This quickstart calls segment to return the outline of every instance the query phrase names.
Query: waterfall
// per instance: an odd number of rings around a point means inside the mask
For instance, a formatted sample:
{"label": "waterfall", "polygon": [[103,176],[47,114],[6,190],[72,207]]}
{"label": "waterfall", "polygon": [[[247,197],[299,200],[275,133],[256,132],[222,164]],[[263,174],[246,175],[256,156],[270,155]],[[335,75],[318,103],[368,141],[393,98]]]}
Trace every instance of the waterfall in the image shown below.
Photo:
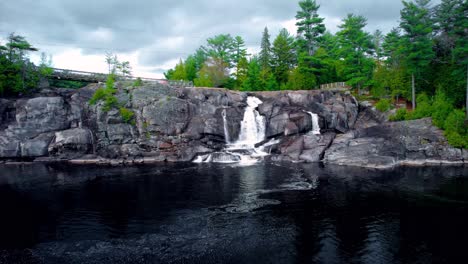
{"label": "waterfall", "polygon": [[226,144],[230,144],[230,139],[228,127],[227,118],[227,113],[226,109],[223,109],[222,114],[223,120],[224,132]]}
{"label": "waterfall", "polygon": [[231,143],[227,126],[228,123],[227,118],[226,109],[222,111],[224,126],[224,132],[227,144],[226,148],[223,151],[205,155],[199,156],[193,161],[196,163],[207,163],[211,162],[220,163],[238,163],[242,165],[248,165],[256,163],[263,157],[268,156],[272,146],[279,143],[279,140],[271,140],[261,146],[257,147],[255,145],[265,140],[266,136],[266,119],[255,109],[263,103],[260,99],[251,96],[247,98],[247,106],[245,109],[243,121],[241,123],[241,127],[238,140]]}
{"label": "waterfall", "polygon": [[243,120],[241,124],[241,128],[238,141],[237,141],[232,145],[234,146],[246,148],[254,148],[255,144],[259,143],[265,139],[265,133],[266,129],[265,118],[259,114],[259,112],[255,109],[264,102],[255,97],[248,97],[247,102],[248,106],[246,107]]}
{"label": "waterfall", "polygon": [[320,135],[321,133],[320,134],[319,118],[317,114],[310,112],[306,112],[311,116],[312,122],[312,129],[311,133],[315,135]]}

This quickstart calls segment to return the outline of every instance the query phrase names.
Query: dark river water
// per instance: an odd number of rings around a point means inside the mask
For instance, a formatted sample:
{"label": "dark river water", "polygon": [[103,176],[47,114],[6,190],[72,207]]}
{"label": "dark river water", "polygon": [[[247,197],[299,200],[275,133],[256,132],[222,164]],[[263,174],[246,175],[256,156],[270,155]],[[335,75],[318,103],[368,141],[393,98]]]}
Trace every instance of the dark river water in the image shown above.
{"label": "dark river water", "polygon": [[185,164],[121,168],[51,165],[0,165],[0,263],[297,263],[468,263],[468,167],[404,168],[386,172],[345,167],[321,166],[317,164],[262,163],[249,167],[209,164]]}

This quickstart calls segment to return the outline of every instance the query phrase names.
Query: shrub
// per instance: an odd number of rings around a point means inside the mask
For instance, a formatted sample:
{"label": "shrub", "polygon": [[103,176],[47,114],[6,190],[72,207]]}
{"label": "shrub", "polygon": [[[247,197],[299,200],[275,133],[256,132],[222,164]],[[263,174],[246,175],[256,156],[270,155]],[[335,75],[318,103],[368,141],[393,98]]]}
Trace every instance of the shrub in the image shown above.
{"label": "shrub", "polygon": [[134,87],[139,87],[143,85],[143,82],[141,78],[139,77],[134,81],[133,86]]}
{"label": "shrub", "polygon": [[108,94],[105,99],[104,102],[103,111],[107,112],[113,108],[118,106],[118,101],[116,97],[112,95]]}
{"label": "shrub", "polygon": [[122,118],[122,120],[126,123],[131,123],[133,120],[134,116],[134,112],[126,108],[122,107],[120,109],[120,114]]}
{"label": "shrub", "polygon": [[385,112],[391,109],[391,103],[389,99],[382,99],[374,106],[381,112]]}
{"label": "shrub", "polygon": [[451,146],[458,148],[468,148],[468,139],[467,135],[463,136],[456,132],[446,132],[445,134],[448,141]]}
{"label": "shrub", "polygon": [[446,95],[443,91],[439,90],[436,93],[435,99],[432,107],[433,111],[432,116],[434,125],[435,125],[440,128],[445,129],[445,125],[447,117],[448,117],[453,110],[453,107],[451,103],[446,96]]}
{"label": "shrub", "polygon": [[455,132],[461,135],[465,135],[467,131],[466,132],[465,119],[465,114],[462,110],[456,109],[455,108],[448,116],[445,122],[445,126],[446,130],[448,133]]}
{"label": "shrub", "polygon": [[418,119],[432,116],[432,107],[430,98],[424,93],[421,94],[417,96],[417,108],[409,115],[410,119]]}
{"label": "shrub", "polygon": [[98,88],[94,94],[93,95],[89,102],[91,105],[95,105],[98,101],[104,100],[104,99],[106,96],[106,92],[104,88]]}
{"label": "shrub", "polygon": [[407,112],[406,108],[399,108],[396,112],[396,114],[389,117],[389,120],[392,121],[401,121],[405,120],[408,113]]}
{"label": "shrub", "polygon": [[115,77],[114,74],[110,74],[107,79],[105,88],[98,88],[92,97],[89,102],[91,105],[95,105],[98,102],[103,100],[104,102],[103,111],[108,112],[111,108],[119,106],[118,105],[118,101],[117,99],[113,94],[117,93],[114,87],[114,82]]}

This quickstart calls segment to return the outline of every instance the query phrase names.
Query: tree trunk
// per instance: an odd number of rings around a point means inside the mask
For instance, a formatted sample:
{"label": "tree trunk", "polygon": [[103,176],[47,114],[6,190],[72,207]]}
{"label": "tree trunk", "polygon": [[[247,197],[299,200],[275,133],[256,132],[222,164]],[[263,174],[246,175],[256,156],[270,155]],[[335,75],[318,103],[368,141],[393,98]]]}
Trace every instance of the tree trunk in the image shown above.
{"label": "tree trunk", "polygon": [[416,98],[415,85],[415,81],[414,72],[412,75],[412,110],[414,111],[416,107]]}

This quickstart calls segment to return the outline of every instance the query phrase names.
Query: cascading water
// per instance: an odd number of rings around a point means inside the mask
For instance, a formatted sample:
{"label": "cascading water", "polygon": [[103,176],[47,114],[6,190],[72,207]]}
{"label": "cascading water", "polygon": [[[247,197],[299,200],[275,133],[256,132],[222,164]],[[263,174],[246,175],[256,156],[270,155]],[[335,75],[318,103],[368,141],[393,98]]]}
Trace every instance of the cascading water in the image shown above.
{"label": "cascading water", "polygon": [[312,120],[312,129],[311,133],[314,135],[318,135],[322,134],[320,132],[319,120],[319,116],[317,114],[310,112],[306,112],[311,116]]}
{"label": "cascading water", "polygon": [[230,163],[251,164],[259,161],[263,157],[268,155],[266,148],[278,143],[279,141],[273,140],[257,148],[255,145],[265,140],[266,136],[266,120],[256,109],[262,102],[261,100],[255,97],[248,97],[245,111],[238,140],[231,143],[229,141],[229,132],[227,126],[227,118],[225,109],[222,113],[223,117],[224,129],[227,145],[224,151],[201,156],[197,157],[193,162],[200,163],[210,162],[223,163]]}
{"label": "cascading water", "polygon": [[227,117],[227,113],[226,109],[223,109],[222,113],[223,119],[224,132],[226,144],[230,144],[230,137],[228,128]]}
{"label": "cascading water", "polygon": [[256,108],[263,102],[255,97],[248,97],[247,102],[248,106],[246,107],[243,120],[241,124],[241,128],[239,136],[239,140],[233,143],[231,147],[246,148],[254,148],[256,144],[264,140],[265,138],[266,122],[264,117],[260,115]]}

